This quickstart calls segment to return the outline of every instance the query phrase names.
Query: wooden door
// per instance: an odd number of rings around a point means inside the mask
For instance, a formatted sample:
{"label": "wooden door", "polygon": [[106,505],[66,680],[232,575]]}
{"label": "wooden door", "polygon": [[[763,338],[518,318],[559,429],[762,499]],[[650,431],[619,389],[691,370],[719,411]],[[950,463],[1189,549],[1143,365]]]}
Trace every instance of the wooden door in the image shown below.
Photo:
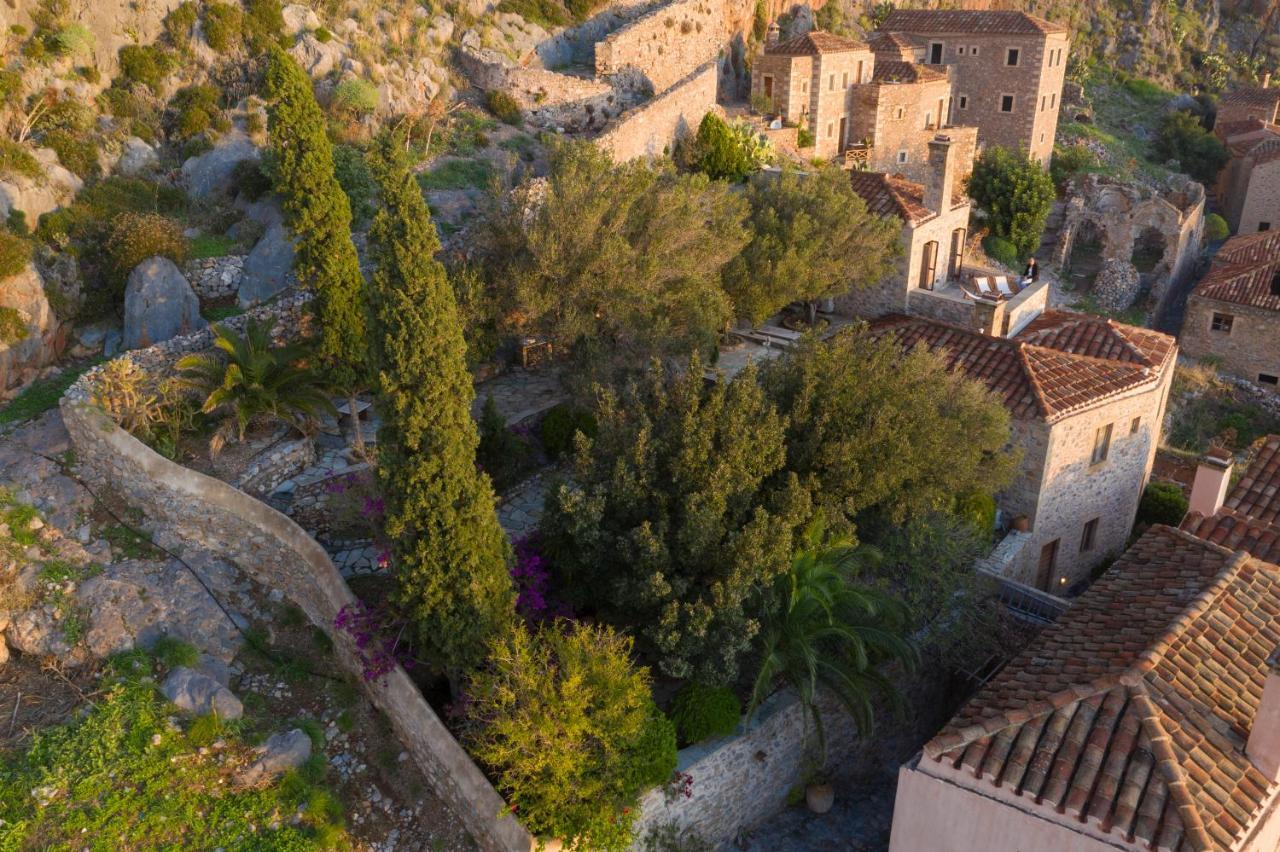
{"label": "wooden door", "polygon": [[1055,571],[1059,540],[1056,539],[1042,546],[1037,574],[1036,586],[1043,591],[1052,591],[1051,587]]}
{"label": "wooden door", "polygon": [[965,229],[960,228],[954,230],[952,235],[948,268],[949,279],[956,280],[961,276],[963,265],[963,252],[967,234]]}
{"label": "wooden door", "polygon": [[919,287],[928,290],[932,290],[936,275],[938,241],[931,241],[923,245],[919,278]]}

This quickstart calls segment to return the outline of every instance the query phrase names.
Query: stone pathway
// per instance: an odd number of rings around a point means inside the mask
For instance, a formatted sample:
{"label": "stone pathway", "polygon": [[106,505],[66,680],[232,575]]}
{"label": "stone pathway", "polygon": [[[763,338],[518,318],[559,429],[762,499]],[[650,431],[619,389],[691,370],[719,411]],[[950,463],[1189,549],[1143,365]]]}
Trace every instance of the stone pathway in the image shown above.
{"label": "stone pathway", "polygon": [[552,369],[529,371],[516,367],[501,376],[476,385],[476,397],[472,407],[472,415],[478,420],[488,397],[492,397],[497,409],[509,425],[514,425],[545,411],[568,398],[561,386],[559,372]]}
{"label": "stone pathway", "polygon": [[737,849],[746,852],[881,852],[888,849],[897,776],[888,775],[879,781],[852,786],[836,783],[836,801],[831,811],[823,815],[814,814],[803,804],[787,808],[733,844],[721,848],[727,850]]}
{"label": "stone pathway", "polygon": [[549,471],[544,471],[537,474],[517,486],[502,499],[497,511],[500,524],[513,541],[527,535],[535,530],[543,512],[544,503],[549,485]]}

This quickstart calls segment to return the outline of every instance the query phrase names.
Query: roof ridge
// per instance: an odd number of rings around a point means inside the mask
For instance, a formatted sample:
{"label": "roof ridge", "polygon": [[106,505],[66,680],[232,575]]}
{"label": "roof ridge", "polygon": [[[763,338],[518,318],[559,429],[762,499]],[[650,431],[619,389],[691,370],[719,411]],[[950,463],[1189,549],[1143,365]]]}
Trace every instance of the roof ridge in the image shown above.
{"label": "roof ridge", "polygon": [[1144,332],[1149,330],[1119,322],[1108,317],[1105,322],[1121,339],[1124,344],[1135,357],[1149,368],[1159,367],[1132,341],[1126,328]]}
{"label": "roof ridge", "polygon": [[1028,349],[1043,349],[1050,352],[1047,347],[1036,347],[1021,341],[1012,341],[1017,347],[1017,353],[1020,364],[1032,388],[1041,415],[1047,418],[1057,413],[1050,410],[1043,385],[1031,364],[1028,355]]}
{"label": "roof ridge", "polygon": [[1172,736],[1162,723],[1162,714],[1144,680],[1134,684],[1128,684],[1131,702],[1138,709],[1139,721],[1146,730],[1156,770],[1160,772],[1182,823],[1184,837],[1197,850],[1209,850],[1214,843],[1205,828],[1201,813],[1189,788],[1187,777],[1172,746]]}

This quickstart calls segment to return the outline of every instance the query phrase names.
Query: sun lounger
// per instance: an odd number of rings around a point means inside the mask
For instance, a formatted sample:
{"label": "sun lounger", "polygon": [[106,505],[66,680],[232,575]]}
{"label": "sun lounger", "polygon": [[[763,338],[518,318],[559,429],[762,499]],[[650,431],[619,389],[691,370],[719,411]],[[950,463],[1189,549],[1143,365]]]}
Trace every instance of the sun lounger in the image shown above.
{"label": "sun lounger", "polygon": [[979,296],[993,296],[994,292],[987,278],[978,276],[971,280]]}
{"label": "sun lounger", "polygon": [[1010,286],[1006,276],[996,276],[995,281],[995,285],[1000,295],[1011,299],[1016,293]]}

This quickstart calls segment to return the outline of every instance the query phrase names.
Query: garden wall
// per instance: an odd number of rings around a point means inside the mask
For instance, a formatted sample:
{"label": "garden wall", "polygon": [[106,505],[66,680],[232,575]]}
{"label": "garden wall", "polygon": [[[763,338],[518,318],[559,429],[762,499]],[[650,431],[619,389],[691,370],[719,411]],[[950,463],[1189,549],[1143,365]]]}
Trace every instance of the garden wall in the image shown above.
{"label": "garden wall", "polygon": [[[322,547],[290,519],[228,484],[168,461],[119,427],[89,400],[92,372],[75,383],[60,402],[63,418],[79,460],[80,473],[90,482],[110,487],[151,518],[162,521],[183,537],[233,561],[263,585],[279,589],[333,640],[336,657],[351,678],[363,683],[361,662],[352,637],[334,628],[335,617],[342,608],[357,601]],[[500,818],[506,804],[432,710],[403,669],[398,666],[380,682],[363,684],[373,703],[386,714],[398,736],[437,793],[451,806],[483,850],[526,850],[532,847],[530,835],[513,817]],[[160,362],[169,359],[171,349],[198,348],[176,339],[159,354]]]}
{"label": "garden wall", "polygon": [[637,69],[644,73],[656,93],[662,93],[717,56],[727,39],[725,0],[676,0],[641,17],[597,43],[595,47],[595,68],[598,75],[604,76],[616,74],[628,69]]}
{"label": "garden wall", "polygon": [[677,140],[686,135],[695,133],[704,115],[715,107],[719,72],[715,60],[706,63],[665,93],[642,105],[624,113],[596,141],[599,146],[610,154],[616,162],[623,162],[643,156],[650,157],[660,156]]}

